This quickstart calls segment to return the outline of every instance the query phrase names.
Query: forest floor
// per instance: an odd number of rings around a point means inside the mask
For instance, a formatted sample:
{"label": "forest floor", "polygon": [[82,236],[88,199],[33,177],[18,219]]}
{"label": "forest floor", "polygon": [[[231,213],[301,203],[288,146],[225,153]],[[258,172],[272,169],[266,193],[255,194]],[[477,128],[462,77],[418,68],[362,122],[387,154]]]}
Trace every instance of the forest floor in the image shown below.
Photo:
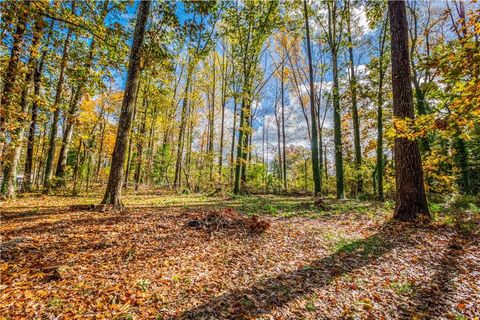
{"label": "forest floor", "polygon": [[[473,205],[459,212],[445,205],[431,205],[437,219],[431,225],[418,226],[390,221],[393,203],[326,200],[319,209],[309,197],[266,196],[232,197],[189,195],[175,196],[159,193],[126,195],[124,201],[128,209],[126,213],[100,212],[74,205],[99,203],[99,197],[65,197],[33,195],[0,204],[1,260],[0,319],[338,319],[477,319],[480,314],[480,267],[479,232],[480,210]],[[260,229],[248,228],[246,222],[261,223]],[[253,220],[245,217],[257,215]]]}

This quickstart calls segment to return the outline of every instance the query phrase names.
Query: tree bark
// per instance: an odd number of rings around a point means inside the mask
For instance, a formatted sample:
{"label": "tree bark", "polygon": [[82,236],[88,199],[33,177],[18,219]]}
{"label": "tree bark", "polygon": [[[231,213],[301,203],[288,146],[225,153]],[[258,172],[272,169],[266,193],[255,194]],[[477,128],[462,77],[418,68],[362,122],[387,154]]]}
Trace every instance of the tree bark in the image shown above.
{"label": "tree bark", "polygon": [[225,106],[226,84],[226,72],[227,70],[225,62],[225,53],[223,53],[222,58],[222,77],[221,100],[221,121],[220,142],[219,153],[218,172],[220,185],[222,182],[223,157],[224,141],[224,134]]}
{"label": "tree bark", "polygon": [[379,70],[379,82],[377,96],[377,137],[376,160],[376,181],[378,196],[379,201],[384,201],[383,174],[383,133],[383,84],[385,72],[384,70],[383,61],[384,52],[386,36],[386,30],[388,21],[385,21],[383,30],[379,37],[381,37],[380,41],[379,64],[378,66]]}
{"label": "tree bark", "polygon": [[355,161],[355,167],[357,180],[356,193],[357,196],[363,193],[363,181],[361,173],[362,157],[361,151],[360,136],[360,126],[357,103],[357,82],[354,65],[353,43],[352,39],[351,22],[351,13],[352,15],[351,4],[349,0],[348,5],[349,10],[348,15],[348,21],[347,26],[348,30],[347,34],[348,42],[349,53],[350,83],[350,87],[352,107],[352,116],[354,139]]}
{"label": "tree bark", "polygon": [[[396,188],[396,202],[394,214],[395,219],[403,221],[414,221],[420,218],[426,219],[430,219],[430,215],[427,203],[424,185],[423,172],[420,153],[417,141],[401,137],[396,137],[395,142]],[[408,44],[408,30],[405,1],[389,1],[388,6],[389,10],[392,54],[391,53],[392,70],[393,106],[394,118],[399,119],[414,119],[414,108],[412,90],[411,86]]]}
{"label": "tree bark", "polygon": [[123,210],[124,206],[121,200],[121,194],[123,179],[123,172],[129,133],[132,121],[132,116],[134,105],[135,95],[139,81],[140,67],[141,47],[143,42],[151,1],[141,1],[139,5],[132,46],[130,53],[127,79],[125,91],[118,125],[117,134],[114,150],[112,157],[111,168],[108,182],[105,194],[101,204],[111,205],[113,209],[119,210]]}
{"label": "tree bark", "polygon": [[[337,48],[337,44],[332,42],[330,45],[332,60],[333,86],[332,90],[333,92],[333,101],[334,133],[335,161],[336,190],[336,195],[337,199],[344,199],[344,182],[343,159],[342,132],[341,134],[341,113],[340,106],[339,83],[338,77],[337,54],[338,56]],[[330,19],[331,39],[336,38],[336,31],[334,26],[336,17],[334,10],[331,17],[329,14]]]}
{"label": "tree bark", "polygon": [[[131,163],[132,152],[133,140],[133,131],[134,125],[131,125],[130,128],[128,147],[128,154],[126,162],[126,165],[123,188],[127,188],[128,186],[128,182],[130,173]],[[135,96],[134,109],[132,115],[132,124],[135,122],[136,116],[138,97],[139,90],[140,88],[140,84],[139,84],[136,91]]]}
{"label": "tree bark", "polygon": [[135,190],[138,190],[139,186],[141,182],[141,173],[143,161],[144,142],[144,138],[146,133],[146,121],[147,117],[148,105],[147,93],[148,81],[145,85],[143,92],[143,117],[140,124],[140,128],[139,135],[137,143],[137,160],[135,172],[134,176],[135,184]]}
{"label": "tree bark", "polygon": [[281,73],[281,103],[282,111],[281,115],[282,123],[282,151],[283,159],[282,163],[283,167],[283,175],[282,173],[283,181],[283,185],[285,192],[287,189],[287,174],[286,169],[287,171],[286,160],[286,145],[285,124],[285,113],[284,92],[284,62],[282,62]]}
{"label": "tree bark", "polygon": [[275,120],[277,128],[277,143],[278,163],[278,175],[279,179],[283,182],[283,160],[281,144],[282,143],[281,136],[281,125],[278,113],[277,106],[277,102],[276,100],[275,110],[274,108],[275,114]]}
{"label": "tree bark", "polygon": [[304,0],[304,11],[306,32],[307,48],[307,52],[309,68],[310,101],[311,123],[311,128],[312,132],[311,139],[311,148],[312,168],[314,184],[314,192],[315,196],[320,195],[321,191],[319,163],[318,153],[319,155],[318,146],[318,131],[317,120],[315,107],[314,90],[314,86],[313,71],[310,38],[309,23],[307,7],[307,2],[308,1]]}
{"label": "tree bark", "polygon": [[209,170],[209,179],[210,183],[213,183],[213,174],[214,160],[213,162],[214,133],[215,104],[216,84],[216,73],[215,56],[214,54],[212,66],[213,70],[212,85],[211,107],[209,111],[208,124],[209,130],[208,147],[207,154],[208,152]]}
{"label": "tree bark", "polygon": [[174,186],[177,190],[181,185],[181,176],[183,156],[184,140],[187,118],[187,110],[189,103],[189,89],[192,75],[193,71],[193,63],[189,58],[187,62],[187,77],[185,87],[185,95],[183,100],[178,138],[177,143],[176,162],[175,167],[175,171]]}

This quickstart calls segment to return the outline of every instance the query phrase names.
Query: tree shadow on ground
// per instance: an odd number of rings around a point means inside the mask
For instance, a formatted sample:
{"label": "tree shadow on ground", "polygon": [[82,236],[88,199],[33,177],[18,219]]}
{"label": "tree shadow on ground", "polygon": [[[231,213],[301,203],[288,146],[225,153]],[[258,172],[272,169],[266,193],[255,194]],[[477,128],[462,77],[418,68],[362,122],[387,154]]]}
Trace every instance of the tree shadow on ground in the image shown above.
{"label": "tree shadow on ground", "polygon": [[4,224],[7,222],[30,221],[47,216],[62,215],[66,214],[69,212],[68,208],[55,206],[40,206],[38,207],[17,207],[13,210],[6,211],[4,210],[0,211],[0,215],[2,224]]}
{"label": "tree shadow on ground", "polygon": [[[456,278],[461,272],[466,249],[477,248],[480,242],[478,237],[473,234],[466,234],[458,230],[450,240],[449,244],[441,258],[434,266],[435,270],[434,274],[422,288],[416,291],[413,297],[398,307],[401,317],[407,319],[420,318],[422,319],[453,318],[452,311],[457,303],[450,302],[450,298],[456,289]],[[476,312],[480,311],[478,306]],[[477,271],[480,266],[477,264]]]}
{"label": "tree shadow on ground", "polygon": [[382,226],[379,232],[367,238],[346,244],[333,254],[324,258],[314,261],[309,265],[291,272],[285,273],[254,284],[248,288],[231,291],[212,299],[171,319],[249,319],[262,314],[269,313],[274,309],[282,306],[297,298],[311,294],[317,288],[326,286],[336,278],[373,263],[379,258],[394,249],[400,250],[406,247],[413,246],[417,241],[415,235],[418,228],[407,224],[401,224],[389,222]]}

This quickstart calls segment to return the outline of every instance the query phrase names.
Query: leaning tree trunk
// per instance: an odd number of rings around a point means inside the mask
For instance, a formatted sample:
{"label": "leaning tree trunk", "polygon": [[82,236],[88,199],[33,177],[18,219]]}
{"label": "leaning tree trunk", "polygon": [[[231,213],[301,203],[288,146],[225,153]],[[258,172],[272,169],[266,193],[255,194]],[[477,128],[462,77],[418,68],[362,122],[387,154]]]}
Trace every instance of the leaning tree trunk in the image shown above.
{"label": "leaning tree trunk", "polygon": [[124,208],[121,198],[121,194],[123,179],[123,173],[124,163],[131,124],[134,105],[135,95],[139,81],[141,48],[143,42],[147,20],[149,13],[150,5],[150,1],[141,1],[139,5],[132,46],[130,53],[127,79],[118,126],[116,140],[114,150],[112,157],[111,168],[108,182],[105,194],[101,204],[111,205],[113,209],[123,210]]}
{"label": "leaning tree trunk", "polygon": [[[80,101],[84,93],[85,87],[87,86],[88,78],[90,74],[90,70],[93,62],[95,46],[96,44],[95,37],[92,37],[89,50],[88,56],[84,66],[84,69],[78,82],[76,92],[73,100],[70,106],[67,117],[64,135],[63,137],[55,175],[58,177],[63,177],[65,173],[66,169],[67,156],[72,138]],[[109,1],[107,0],[102,4],[103,6],[99,21],[103,22],[108,12]]]}
{"label": "leaning tree trunk", "polygon": [[[53,111],[53,119],[51,124],[51,128],[49,138],[49,142],[47,150],[47,156],[45,169],[44,186],[44,193],[50,193],[52,186],[52,180],[54,161],[55,152],[56,146],[56,140],[58,129],[58,123],[60,115],[60,105],[63,91],[64,83],[65,71],[68,59],[68,55],[70,40],[72,32],[72,28],[69,28],[64,42],[63,53],[62,59],[60,65],[60,71],[56,89],[55,99],[52,107]],[[72,4],[72,12],[74,12],[74,1]]]}
{"label": "leaning tree trunk", "polygon": [[[396,204],[394,214],[394,219],[405,221],[413,221],[422,218],[430,218],[425,192],[422,165],[420,153],[417,141],[408,139],[403,137],[395,137],[395,144],[396,184]],[[408,45],[408,30],[405,1],[389,1],[388,5],[390,18],[392,75],[393,103],[394,118],[399,119],[414,119],[414,108],[412,90],[410,78],[410,71]]]}
{"label": "leaning tree trunk", "polygon": [[69,148],[72,138],[76,119],[79,108],[79,103],[83,95],[88,79],[89,74],[93,59],[95,43],[95,39],[93,37],[90,45],[89,54],[85,66],[84,75],[79,81],[72,101],[71,101],[66,119],[65,130],[59,155],[55,175],[58,177],[64,177],[66,169],[67,156]]}

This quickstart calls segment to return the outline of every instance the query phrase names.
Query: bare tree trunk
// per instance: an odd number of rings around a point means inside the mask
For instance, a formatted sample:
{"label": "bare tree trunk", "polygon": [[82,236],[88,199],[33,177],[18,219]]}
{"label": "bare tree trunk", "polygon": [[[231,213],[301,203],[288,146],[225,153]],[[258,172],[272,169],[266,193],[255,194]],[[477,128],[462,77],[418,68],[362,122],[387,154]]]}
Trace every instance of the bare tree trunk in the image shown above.
{"label": "bare tree trunk", "polygon": [[307,6],[307,2],[308,1],[304,0],[304,10],[306,33],[307,46],[307,50],[309,69],[310,98],[311,124],[312,135],[311,136],[311,148],[312,168],[314,184],[314,194],[318,196],[321,192],[320,175],[319,165],[318,150],[318,132],[317,119],[315,110],[314,87],[313,71],[310,38],[309,23]]}
{"label": "bare tree trunk", "polygon": [[[233,181],[235,158],[234,152],[235,152],[236,129],[237,115],[237,97],[236,92],[233,92],[234,107],[233,116],[232,138],[231,142],[230,163],[230,179],[231,183]],[[232,85],[232,89],[234,90],[234,85]]]}
{"label": "bare tree trunk", "polygon": [[337,19],[339,18],[337,14],[338,7],[337,6],[337,1],[327,2],[328,18],[328,39],[332,62],[333,85],[332,89],[334,130],[335,165],[336,187],[336,193],[337,199],[344,199],[344,182],[343,159],[343,148],[342,144],[341,121],[340,96],[339,90],[338,69],[338,50],[340,42],[337,34],[343,30],[337,30]]}
{"label": "bare tree trunk", "polygon": [[281,143],[281,128],[280,121],[277,109],[277,108],[276,104],[274,109],[275,113],[275,120],[277,128],[277,143],[278,163],[278,175],[280,180],[283,181],[283,161]]}
{"label": "bare tree trunk", "polygon": [[[420,153],[417,141],[408,139],[403,137],[396,137],[395,142],[396,186],[396,204],[394,214],[394,219],[405,221],[413,221],[420,218],[430,219],[430,215],[427,203],[424,185],[423,172]],[[394,117],[398,119],[414,119],[414,110],[412,90],[410,78],[410,71],[408,45],[408,28],[406,14],[406,7],[404,1],[389,1],[388,4],[390,19],[390,24],[392,55],[391,54],[392,68],[393,105]]]}
{"label": "bare tree trunk", "polygon": [[36,164],[35,173],[36,171],[35,177],[35,181],[36,189],[39,189],[40,184],[43,179],[43,175],[42,168],[44,168],[44,155],[46,147],[47,131],[48,126],[48,122],[45,122],[43,128],[41,136],[39,141],[41,145],[40,151],[38,156],[38,148],[36,157],[38,160]]}
{"label": "bare tree trunk", "polygon": [[189,89],[192,75],[193,71],[193,62],[188,59],[187,66],[187,79],[185,87],[185,96],[183,100],[181,115],[180,125],[177,143],[176,163],[175,167],[175,171],[174,186],[177,190],[181,185],[181,176],[183,156],[184,140],[184,136],[186,127],[187,117],[187,110],[189,103]]}
{"label": "bare tree trunk", "polygon": [[224,142],[224,131],[225,113],[225,109],[226,81],[226,74],[227,68],[225,62],[225,53],[223,53],[222,58],[222,77],[221,100],[221,123],[220,140],[219,155],[218,172],[219,178],[219,182],[222,183],[223,156]]}
{"label": "bare tree trunk", "polygon": [[80,160],[80,156],[82,145],[82,140],[80,137],[79,142],[79,143],[76,154],[76,159],[74,168],[73,173],[73,181],[72,196],[74,196],[78,195],[78,190],[77,186],[78,182],[78,177]]}
{"label": "bare tree trunk", "polygon": [[132,46],[130,53],[127,81],[124,95],[120,117],[118,125],[117,136],[113,153],[109,178],[105,194],[101,204],[111,205],[114,209],[123,210],[124,208],[121,198],[121,194],[123,179],[123,172],[129,133],[132,121],[132,117],[134,105],[135,95],[139,81],[141,48],[143,41],[151,2],[147,1],[141,1],[139,5]]}
{"label": "bare tree trunk", "polygon": [[137,164],[134,177],[135,183],[135,190],[138,190],[139,186],[141,182],[141,171],[143,159],[144,141],[146,130],[146,121],[148,108],[147,89],[148,83],[146,83],[143,92],[143,117],[140,124],[140,128],[139,135],[137,143]]}
{"label": "bare tree trunk", "polygon": [[105,136],[105,132],[108,121],[108,117],[105,117],[105,113],[103,109],[102,110],[101,116],[102,120],[100,136],[100,147],[98,153],[98,157],[97,166],[95,170],[95,181],[98,182],[100,181],[100,172],[103,158],[104,144]]}
{"label": "bare tree trunk", "polygon": [[[147,172],[152,172],[153,161],[154,153],[154,148],[155,146],[153,138],[155,133],[156,124],[156,120],[158,115],[157,105],[155,104],[152,114],[151,124],[150,124],[148,141],[147,145],[148,155],[147,168]],[[146,178],[146,183],[147,183],[151,184],[152,180],[152,175],[148,175],[144,178]]]}
{"label": "bare tree trunk", "polygon": [[284,62],[282,62],[281,71],[281,103],[282,111],[281,115],[282,123],[282,149],[283,159],[282,163],[283,167],[283,172],[282,176],[283,178],[283,185],[285,192],[287,189],[287,174],[286,169],[287,171],[286,160],[286,146],[285,125],[285,113],[284,92]]}
{"label": "bare tree trunk", "polygon": [[380,201],[384,201],[383,178],[383,111],[383,83],[385,72],[383,65],[384,48],[385,44],[386,36],[386,30],[388,21],[385,21],[383,31],[380,36],[381,37],[380,41],[379,64],[379,79],[377,103],[377,134],[376,167],[377,173],[376,177],[378,197]]}
{"label": "bare tree trunk", "polygon": [[214,126],[215,104],[216,82],[216,73],[215,58],[214,56],[212,65],[213,71],[212,87],[211,108],[209,111],[209,129],[208,148],[207,152],[209,161],[209,173],[210,183],[213,183],[213,167],[214,163],[213,160],[214,130]]}
{"label": "bare tree trunk", "polygon": [[355,167],[357,179],[356,194],[357,196],[363,193],[363,179],[361,173],[362,157],[360,139],[360,127],[357,103],[357,80],[355,72],[354,64],[353,43],[352,39],[351,22],[351,16],[352,12],[351,5],[351,0],[349,0],[348,5],[349,11],[347,15],[348,19],[347,27],[348,29],[347,35],[348,39],[349,60],[350,76],[350,87],[352,107],[352,116],[354,139],[355,161]]}
{"label": "bare tree trunk", "polygon": [[[125,174],[123,187],[127,188],[128,186],[128,182],[130,173],[131,163],[132,148],[133,142],[133,129],[134,125],[131,125],[130,129],[128,147],[128,154],[126,164]],[[138,84],[135,96],[134,109],[132,115],[132,124],[135,122],[136,116],[138,97],[139,90],[140,86],[140,83]]]}

